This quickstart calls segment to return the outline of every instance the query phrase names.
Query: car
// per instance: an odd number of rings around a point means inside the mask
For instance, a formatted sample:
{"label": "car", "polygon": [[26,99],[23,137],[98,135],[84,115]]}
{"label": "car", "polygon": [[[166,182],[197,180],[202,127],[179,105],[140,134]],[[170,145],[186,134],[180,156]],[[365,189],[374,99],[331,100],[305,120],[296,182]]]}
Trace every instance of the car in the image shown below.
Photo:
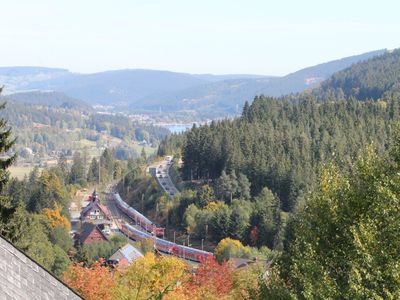
{"label": "car", "polygon": [[169,187],[165,187],[166,190],[169,190]]}
{"label": "car", "polygon": [[171,191],[170,196],[174,196],[174,192],[173,194]]}
{"label": "car", "polygon": [[104,229],[103,228],[102,232],[108,235],[111,234],[111,230],[108,228]]}
{"label": "car", "polygon": [[162,185],[166,185],[167,183],[166,182],[162,182]]}

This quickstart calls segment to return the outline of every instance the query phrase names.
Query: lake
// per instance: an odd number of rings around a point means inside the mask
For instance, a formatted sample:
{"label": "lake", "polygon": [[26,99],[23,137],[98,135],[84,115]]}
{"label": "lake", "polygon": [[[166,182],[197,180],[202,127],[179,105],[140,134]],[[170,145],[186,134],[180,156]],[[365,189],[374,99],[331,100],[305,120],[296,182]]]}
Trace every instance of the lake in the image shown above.
{"label": "lake", "polygon": [[172,134],[173,133],[181,133],[189,129],[194,125],[191,124],[164,124],[162,126],[170,130]]}

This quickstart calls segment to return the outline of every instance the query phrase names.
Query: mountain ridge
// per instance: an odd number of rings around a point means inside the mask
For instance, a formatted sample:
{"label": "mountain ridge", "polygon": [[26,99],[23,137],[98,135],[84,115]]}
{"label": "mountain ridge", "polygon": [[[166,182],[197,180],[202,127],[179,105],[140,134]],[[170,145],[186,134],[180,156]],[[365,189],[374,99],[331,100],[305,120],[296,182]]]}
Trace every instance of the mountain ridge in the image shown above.
{"label": "mountain ridge", "polygon": [[192,74],[160,70],[132,69],[113,70],[89,74],[73,73],[66,69],[58,68],[34,67],[0,67],[0,81],[5,85],[5,94],[26,91],[53,91],[63,93],[73,98],[79,99],[90,105],[96,104],[118,106],[136,111],[141,110],[158,111],[161,107],[163,111],[181,111],[188,110],[200,112],[207,114],[211,113],[215,116],[235,115],[240,111],[245,101],[252,101],[256,95],[280,96],[293,93],[297,93],[315,87],[334,73],[340,71],[353,64],[388,52],[383,49],[335,60],[305,68],[282,77],[247,74],[227,74],[223,75],[203,74]]}

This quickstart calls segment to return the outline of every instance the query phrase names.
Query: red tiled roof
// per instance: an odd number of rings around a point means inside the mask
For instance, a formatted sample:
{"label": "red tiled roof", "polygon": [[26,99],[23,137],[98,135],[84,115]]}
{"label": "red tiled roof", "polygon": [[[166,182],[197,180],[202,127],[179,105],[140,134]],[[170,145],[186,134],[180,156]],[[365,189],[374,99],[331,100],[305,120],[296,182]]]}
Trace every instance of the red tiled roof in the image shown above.
{"label": "red tiled roof", "polygon": [[96,225],[89,223],[84,223],[81,231],[78,235],[78,242],[81,244],[85,244],[85,242],[90,235],[94,230],[97,230],[100,234],[103,239],[103,240],[107,241],[108,240],[106,236],[104,234]]}

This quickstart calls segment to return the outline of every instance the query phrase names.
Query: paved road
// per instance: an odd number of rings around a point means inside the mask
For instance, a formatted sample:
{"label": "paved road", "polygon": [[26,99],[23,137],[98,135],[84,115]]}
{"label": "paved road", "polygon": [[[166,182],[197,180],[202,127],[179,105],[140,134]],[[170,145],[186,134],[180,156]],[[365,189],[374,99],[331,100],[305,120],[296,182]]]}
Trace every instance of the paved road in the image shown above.
{"label": "paved road", "polygon": [[169,196],[174,197],[178,191],[178,190],[173,183],[169,175],[169,170],[172,164],[172,161],[173,157],[171,156],[166,156],[162,162],[160,162],[156,165],[150,166],[156,168],[156,178],[159,184],[162,188]]}

